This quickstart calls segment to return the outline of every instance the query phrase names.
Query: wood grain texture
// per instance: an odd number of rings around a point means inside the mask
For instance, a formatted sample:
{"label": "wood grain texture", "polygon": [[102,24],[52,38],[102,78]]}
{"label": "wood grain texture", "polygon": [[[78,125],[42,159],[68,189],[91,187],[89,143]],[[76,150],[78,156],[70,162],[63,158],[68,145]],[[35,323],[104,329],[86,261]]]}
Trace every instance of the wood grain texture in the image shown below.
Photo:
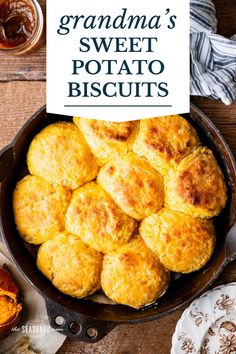
{"label": "wood grain texture", "polygon": [[218,33],[225,36],[229,38],[233,35],[236,34],[236,22],[235,18],[236,14],[236,1],[234,0],[213,0],[214,5],[215,3],[217,17],[218,21]]}
{"label": "wood grain texture", "polygon": [[[0,82],[15,80],[46,80],[46,49],[44,45],[38,52],[28,57],[24,58],[11,57],[0,53]],[[236,0],[213,0],[216,6],[218,21],[218,33],[230,37],[236,33],[236,23],[235,19],[236,9]],[[43,9],[44,15],[46,11],[46,0],[38,0]]]}

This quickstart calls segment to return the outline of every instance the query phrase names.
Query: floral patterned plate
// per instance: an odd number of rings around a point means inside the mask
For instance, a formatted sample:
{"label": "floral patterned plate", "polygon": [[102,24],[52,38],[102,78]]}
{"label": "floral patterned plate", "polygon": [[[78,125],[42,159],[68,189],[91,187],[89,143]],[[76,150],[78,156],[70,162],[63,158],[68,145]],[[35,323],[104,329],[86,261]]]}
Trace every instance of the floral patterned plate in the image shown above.
{"label": "floral patterned plate", "polygon": [[236,354],[236,283],[232,283],[217,287],[212,290],[205,293],[191,304],[183,313],[178,323],[172,339],[172,345],[171,354]]}

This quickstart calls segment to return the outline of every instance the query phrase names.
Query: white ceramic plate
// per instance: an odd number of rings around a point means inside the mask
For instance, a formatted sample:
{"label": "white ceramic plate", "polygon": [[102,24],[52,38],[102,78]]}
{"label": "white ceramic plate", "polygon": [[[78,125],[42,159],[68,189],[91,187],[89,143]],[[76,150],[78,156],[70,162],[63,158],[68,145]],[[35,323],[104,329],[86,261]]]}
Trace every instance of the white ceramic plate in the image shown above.
{"label": "white ceramic plate", "polygon": [[216,287],[212,290],[205,293],[191,304],[183,313],[177,324],[175,332],[172,339],[172,345],[171,354],[236,354],[236,283],[231,283],[226,285]]}

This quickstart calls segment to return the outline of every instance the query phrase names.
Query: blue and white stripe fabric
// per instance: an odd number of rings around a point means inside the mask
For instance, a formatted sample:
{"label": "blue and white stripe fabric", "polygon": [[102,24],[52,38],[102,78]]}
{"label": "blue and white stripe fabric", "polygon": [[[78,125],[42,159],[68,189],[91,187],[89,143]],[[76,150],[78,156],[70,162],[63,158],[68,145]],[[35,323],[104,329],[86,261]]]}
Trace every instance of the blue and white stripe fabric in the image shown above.
{"label": "blue and white stripe fabric", "polygon": [[191,28],[190,32],[191,78],[191,95],[206,96],[215,99],[221,99],[225,104],[229,104],[236,100],[236,35],[229,39],[226,38],[217,34],[217,21],[215,8],[211,0],[190,0],[190,18]]}

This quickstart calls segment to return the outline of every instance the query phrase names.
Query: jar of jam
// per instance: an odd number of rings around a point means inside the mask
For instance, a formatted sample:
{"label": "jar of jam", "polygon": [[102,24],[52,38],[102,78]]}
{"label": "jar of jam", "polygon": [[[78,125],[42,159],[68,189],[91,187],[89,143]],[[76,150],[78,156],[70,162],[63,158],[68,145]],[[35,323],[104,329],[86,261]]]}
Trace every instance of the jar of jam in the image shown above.
{"label": "jar of jam", "polygon": [[23,56],[35,52],[43,44],[44,38],[43,34],[44,32],[44,22],[42,10],[37,0],[0,0],[0,51],[7,54]]}

